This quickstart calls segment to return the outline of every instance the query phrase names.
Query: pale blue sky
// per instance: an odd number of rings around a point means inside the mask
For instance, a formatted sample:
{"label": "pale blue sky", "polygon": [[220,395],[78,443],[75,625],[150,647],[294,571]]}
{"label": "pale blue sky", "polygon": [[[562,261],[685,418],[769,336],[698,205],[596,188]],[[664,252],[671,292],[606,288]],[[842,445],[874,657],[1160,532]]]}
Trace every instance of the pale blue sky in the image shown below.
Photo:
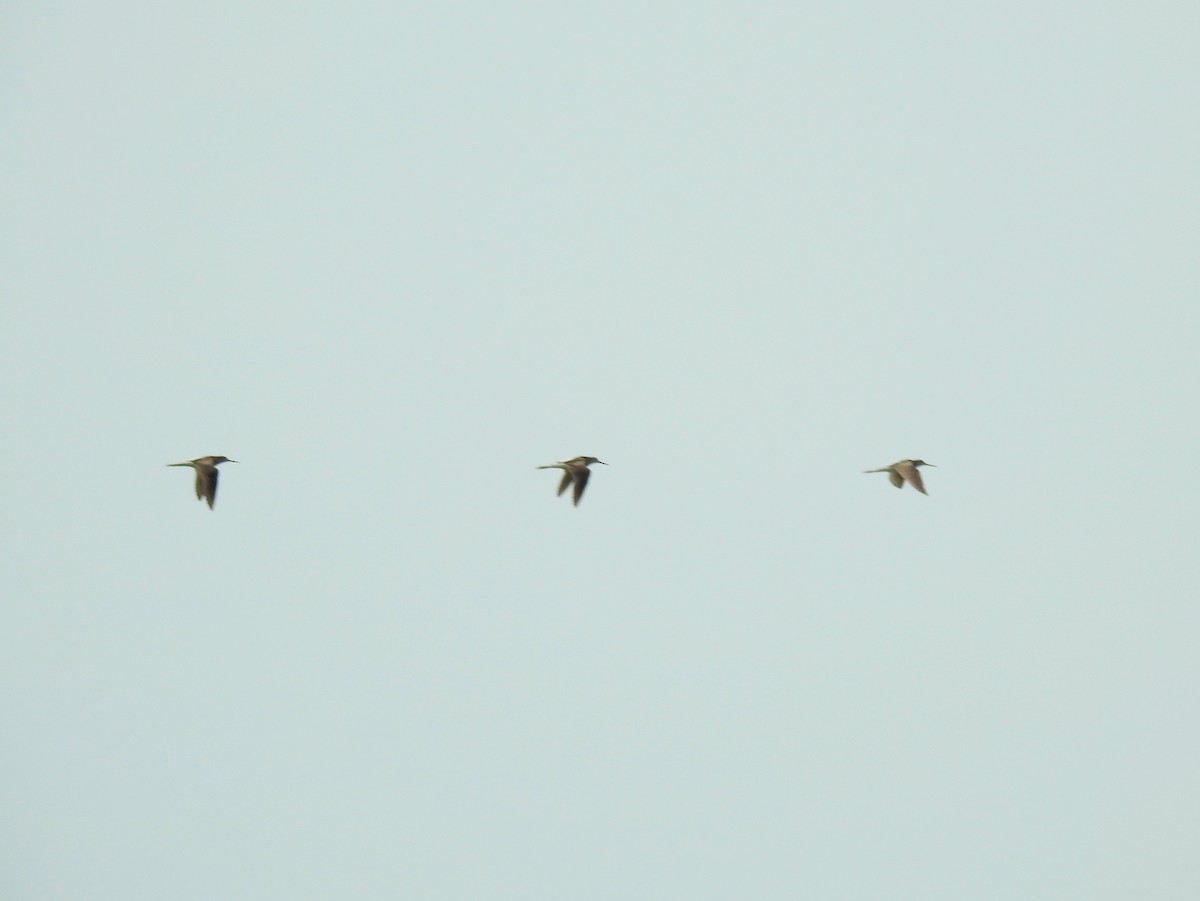
{"label": "pale blue sky", "polygon": [[[1200,141],[1196,3],[490,4],[10,3],[0,17],[1,411],[7,446],[0,632],[3,720],[0,893],[10,899],[794,899],[976,901],[1200,898],[1197,446]],[[577,510],[535,466],[579,453],[604,459]],[[230,455],[213,513],[193,499],[190,473],[163,465],[203,454]],[[908,456],[928,458],[928,498],[860,472]]]}

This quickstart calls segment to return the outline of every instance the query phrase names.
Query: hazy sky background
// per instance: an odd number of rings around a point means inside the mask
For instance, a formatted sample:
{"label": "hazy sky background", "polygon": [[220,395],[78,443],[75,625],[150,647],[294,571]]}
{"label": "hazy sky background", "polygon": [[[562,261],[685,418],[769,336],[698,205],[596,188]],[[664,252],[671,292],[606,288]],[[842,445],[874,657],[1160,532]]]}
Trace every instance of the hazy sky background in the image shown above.
{"label": "hazy sky background", "polygon": [[[1200,610],[1197,389],[1200,379],[1200,87],[1197,3],[1042,2],[977,4],[8,3],[0,17],[0,362],[7,455],[0,582],[0,893],[7,899],[903,899],[922,901],[1200,898]],[[603,458],[578,509],[535,466],[580,453]],[[193,499],[191,472],[164,465],[204,454],[228,454],[214,512]],[[925,457],[928,498],[861,471],[904,457]]]}

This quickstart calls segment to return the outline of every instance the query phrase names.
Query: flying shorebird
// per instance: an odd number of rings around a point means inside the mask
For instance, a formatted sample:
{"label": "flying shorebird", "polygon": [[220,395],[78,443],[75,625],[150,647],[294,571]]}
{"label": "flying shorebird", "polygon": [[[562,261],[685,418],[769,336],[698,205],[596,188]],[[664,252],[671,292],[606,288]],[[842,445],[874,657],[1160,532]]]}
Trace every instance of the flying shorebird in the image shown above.
{"label": "flying shorebird", "polygon": [[171,466],[189,466],[194,468],[196,473],[195,488],[196,497],[207,501],[210,511],[213,507],[218,481],[218,474],[217,465],[226,462],[238,462],[223,456],[205,456],[185,462],[166,465]]}
{"label": "flying shorebird", "polygon": [[562,469],[564,473],[557,490],[556,495],[560,497],[569,485],[574,484],[573,501],[574,505],[578,505],[590,476],[589,465],[595,463],[608,465],[592,456],[579,456],[569,460],[537,467],[539,469],[549,469],[553,468]]}
{"label": "flying shorebird", "polygon": [[921,466],[935,466],[919,459],[915,460],[900,460],[887,467],[865,471],[866,473],[888,472],[891,483],[898,488],[902,488],[905,481],[909,482],[915,489],[923,494],[927,494],[923,485],[923,481],[918,469]]}

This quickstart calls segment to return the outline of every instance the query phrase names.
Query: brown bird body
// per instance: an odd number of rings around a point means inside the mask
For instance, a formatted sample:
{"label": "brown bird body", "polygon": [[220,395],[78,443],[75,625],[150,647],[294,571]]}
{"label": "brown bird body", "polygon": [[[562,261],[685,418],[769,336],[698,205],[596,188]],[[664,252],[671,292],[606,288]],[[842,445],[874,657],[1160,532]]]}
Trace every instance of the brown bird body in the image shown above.
{"label": "brown bird body", "polygon": [[606,464],[594,457],[588,456],[579,456],[568,460],[536,467],[540,469],[550,469],[554,468],[563,470],[563,475],[557,490],[557,496],[561,496],[568,486],[574,485],[573,498],[573,504],[578,505],[590,477],[589,466],[594,463]]}
{"label": "brown bird body", "polygon": [[897,462],[887,467],[865,471],[869,473],[884,472],[888,473],[890,482],[897,488],[902,488],[906,481],[918,491],[923,494],[927,494],[918,467],[923,466],[935,466],[919,459],[911,460],[905,459]]}
{"label": "brown bird body", "polygon": [[226,462],[238,462],[223,456],[205,456],[185,462],[167,465],[172,467],[179,466],[190,466],[196,471],[195,486],[195,491],[197,499],[205,500],[211,510],[214,504],[218,481],[218,464]]}

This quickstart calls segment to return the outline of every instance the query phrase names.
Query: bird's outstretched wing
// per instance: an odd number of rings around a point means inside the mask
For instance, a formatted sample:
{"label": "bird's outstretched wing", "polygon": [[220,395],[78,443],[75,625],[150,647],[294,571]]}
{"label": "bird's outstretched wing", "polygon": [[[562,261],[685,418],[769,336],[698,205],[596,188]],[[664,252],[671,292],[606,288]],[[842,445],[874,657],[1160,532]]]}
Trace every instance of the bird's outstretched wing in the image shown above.
{"label": "bird's outstretched wing", "polygon": [[575,474],[575,485],[573,497],[573,504],[577,506],[582,496],[588,482],[590,475],[590,470],[585,467],[578,470]]}
{"label": "bird's outstretched wing", "polygon": [[556,496],[561,496],[562,494],[574,479],[574,475],[570,469],[564,469],[562,478],[557,489]]}
{"label": "bird's outstretched wing", "polygon": [[214,466],[196,466],[196,490],[197,498],[205,500],[210,508],[213,508],[218,481],[218,469]]}
{"label": "bird's outstretched wing", "polygon": [[889,481],[897,488],[903,488],[904,477],[897,470],[893,469],[888,471]]}
{"label": "bird's outstretched wing", "polygon": [[899,473],[899,476],[893,476],[893,483],[899,487],[900,477],[907,481],[917,490],[923,494],[927,494],[924,488],[922,478],[918,468],[910,463],[896,464],[895,470]]}

